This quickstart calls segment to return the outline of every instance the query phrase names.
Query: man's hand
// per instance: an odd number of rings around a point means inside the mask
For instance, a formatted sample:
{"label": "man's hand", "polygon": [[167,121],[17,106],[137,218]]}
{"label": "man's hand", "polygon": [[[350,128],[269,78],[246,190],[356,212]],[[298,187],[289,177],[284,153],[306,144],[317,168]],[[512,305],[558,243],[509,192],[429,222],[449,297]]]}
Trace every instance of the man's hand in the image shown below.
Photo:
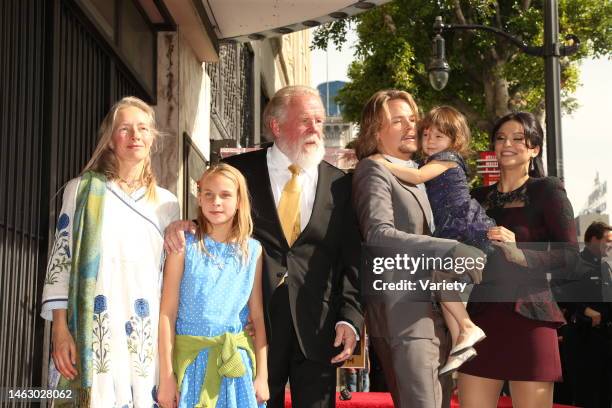
{"label": "man's hand", "polygon": [[165,229],[164,244],[164,248],[168,253],[172,253],[183,252],[185,245],[185,237],[184,232],[189,231],[194,234],[196,230],[196,225],[192,221],[184,220],[180,220],[172,223]]}
{"label": "man's hand", "polygon": [[586,307],[584,311],[585,316],[590,318],[592,322],[592,327],[600,326],[601,322],[601,314],[595,310],[589,307]]}
{"label": "man's hand", "polygon": [[344,348],[341,353],[332,358],[331,363],[333,364],[340,363],[350,358],[356,345],[356,336],[353,330],[346,324],[338,324],[336,328],[336,335],[334,343],[334,347],[337,347],[343,344]]}
{"label": "man's hand", "polygon": [[250,314],[247,319],[247,324],[245,325],[243,330],[251,337],[254,342],[256,334]]}

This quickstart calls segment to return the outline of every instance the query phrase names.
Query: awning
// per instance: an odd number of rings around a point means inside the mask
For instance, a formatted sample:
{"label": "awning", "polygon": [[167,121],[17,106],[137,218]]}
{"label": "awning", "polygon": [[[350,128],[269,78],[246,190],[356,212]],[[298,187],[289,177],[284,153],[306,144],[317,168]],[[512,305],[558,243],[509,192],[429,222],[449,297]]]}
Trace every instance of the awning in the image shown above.
{"label": "awning", "polygon": [[391,0],[366,0],[360,1],[346,0],[215,0],[193,0],[202,2],[208,19],[214,30],[217,39],[222,40],[249,41],[285,34],[317,26],[327,22],[355,15],[379,5],[386,3]]}
{"label": "awning", "polygon": [[215,61],[218,57],[218,45],[220,41],[236,41],[241,42],[254,41],[311,28],[331,21],[355,15],[391,0],[219,0],[164,0],[164,4],[183,33],[193,45],[195,51],[201,61]]}

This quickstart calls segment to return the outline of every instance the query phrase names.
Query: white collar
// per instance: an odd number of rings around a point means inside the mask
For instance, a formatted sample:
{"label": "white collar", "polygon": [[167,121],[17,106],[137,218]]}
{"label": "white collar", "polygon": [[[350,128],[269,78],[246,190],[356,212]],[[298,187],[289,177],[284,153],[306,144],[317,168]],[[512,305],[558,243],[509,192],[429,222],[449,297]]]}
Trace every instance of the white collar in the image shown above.
{"label": "white collar", "polygon": [[407,167],[411,167],[418,166],[416,162],[415,161],[410,159],[408,160],[399,159],[399,158],[386,154],[382,155],[388,160],[393,163],[400,164]]}

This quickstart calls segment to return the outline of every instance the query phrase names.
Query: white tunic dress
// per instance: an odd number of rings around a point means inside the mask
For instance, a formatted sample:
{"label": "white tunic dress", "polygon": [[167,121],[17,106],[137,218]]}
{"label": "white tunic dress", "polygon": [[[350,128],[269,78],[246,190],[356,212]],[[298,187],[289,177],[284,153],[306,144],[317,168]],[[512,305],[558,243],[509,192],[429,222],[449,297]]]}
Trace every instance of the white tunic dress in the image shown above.
{"label": "white tunic dress", "polygon": [[[156,391],[158,364],[157,339],[163,263],[163,231],[169,223],[179,218],[179,206],[175,195],[161,188],[157,188],[157,201],[146,200],[146,189],[142,188],[129,195],[124,192],[113,182],[108,182],[104,202],[99,271],[97,275],[93,318],[93,379],[91,393],[91,407],[152,407]],[[49,260],[43,294],[42,317],[52,321],[52,309],[67,309],[71,263],[73,218],[79,179],[74,179],[67,184],[64,194],[61,214],[58,221],[55,242]]]}

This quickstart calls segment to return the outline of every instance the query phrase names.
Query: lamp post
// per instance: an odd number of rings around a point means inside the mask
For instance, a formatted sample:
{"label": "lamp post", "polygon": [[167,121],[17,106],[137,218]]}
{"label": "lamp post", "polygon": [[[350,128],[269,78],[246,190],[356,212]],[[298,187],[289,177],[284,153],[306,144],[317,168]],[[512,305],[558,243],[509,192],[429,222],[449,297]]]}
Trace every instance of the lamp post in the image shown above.
{"label": "lamp post", "polygon": [[544,15],[544,45],[540,47],[531,46],[508,33],[497,28],[474,24],[464,25],[444,24],[441,16],[436,17],[434,24],[433,52],[432,59],[428,67],[430,83],[435,90],[442,90],[446,85],[448,80],[450,68],[445,57],[445,46],[442,32],[453,30],[483,30],[491,32],[508,40],[526,54],[544,58],[545,64],[545,96],[547,167],[548,175],[563,178],[562,136],[561,119],[560,86],[560,68],[559,57],[571,55],[577,51],[580,44],[579,39],[573,35],[567,35],[565,40],[573,42],[570,46],[561,45],[558,40],[558,0],[545,0]]}

